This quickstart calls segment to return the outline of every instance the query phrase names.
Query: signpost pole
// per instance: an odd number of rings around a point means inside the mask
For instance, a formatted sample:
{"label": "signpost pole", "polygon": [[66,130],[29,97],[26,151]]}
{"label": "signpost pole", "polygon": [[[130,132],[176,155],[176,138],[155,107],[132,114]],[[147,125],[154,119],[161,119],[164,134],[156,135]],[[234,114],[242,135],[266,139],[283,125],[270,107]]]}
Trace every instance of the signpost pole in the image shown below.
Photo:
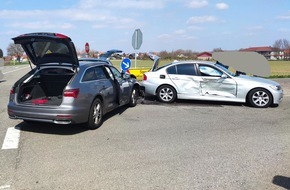
{"label": "signpost pole", "polygon": [[136,67],[137,57],[136,54],[137,56],[137,51],[135,49],[135,69]]}

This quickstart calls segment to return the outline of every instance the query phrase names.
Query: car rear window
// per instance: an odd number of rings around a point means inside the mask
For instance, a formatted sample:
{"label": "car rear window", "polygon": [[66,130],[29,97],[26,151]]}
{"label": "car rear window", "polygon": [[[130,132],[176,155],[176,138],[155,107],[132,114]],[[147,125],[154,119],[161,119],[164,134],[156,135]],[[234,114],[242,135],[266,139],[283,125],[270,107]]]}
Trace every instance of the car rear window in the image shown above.
{"label": "car rear window", "polygon": [[[42,42],[36,41],[38,42],[34,42],[31,44],[27,44],[27,49],[32,53],[30,54],[35,54],[36,57],[42,57],[45,55],[53,54],[55,55],[60,54],[65,55],[69,55],[69,50],[67,46],[65,44],[52,41],[50,42]],[[34,51],[36,52],[33,52]]]}

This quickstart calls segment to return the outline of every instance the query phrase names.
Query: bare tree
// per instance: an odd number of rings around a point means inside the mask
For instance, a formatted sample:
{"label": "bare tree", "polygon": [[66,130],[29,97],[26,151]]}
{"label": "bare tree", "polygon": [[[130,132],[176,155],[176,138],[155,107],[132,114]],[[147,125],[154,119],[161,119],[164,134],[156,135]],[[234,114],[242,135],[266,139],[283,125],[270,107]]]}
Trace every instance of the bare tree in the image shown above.
{"label": "bare tree", "polygon": [[285,60],[289,60],[290,58],[290,42],[288,40],[284,39],[282,41],[284,53],[284,58]]}
{"label": "bare tree", "polygon": [[290,55],[290,42],[286,39],[278,39],[280,40],[276,40],[274,44],[273,45],[273,46],[276,50],[276,54],[281,51],[285,52],[284,53],[284,59],[289,59]]}
{"label": "bare tree", "polygon": [[1,48],[0,51],[0,58],[3,58],[3,52]]}
{"label": "bare tree", "polygon": [[17,61],[20,62],[20,59],[24,52],[24,51],[20,44],[18,44],[10,43],[7,48],[7,54],[11,56],[15,56],[17,57]]}
{"label": "bare tree", "polygon": [[277,39],[273,45],[273,47],[278,49],[281,50],[282,48],[282,41],[280,38],[278,41]]}
{"label": "bare tree", "polygon": [[172,57],[172,54],[167,52],[168,51],[161,51],[160,53],[159,51],[159,56],[164,59],[170,59],[171,61]]}
{"label": "bare tree", "polygon": [[223,52],[222,48],[215,48],[214,47],[213,52]]}
{"label": "bare tree", "polygon": [[286,50],[290,49],[290,43],[287,39],[283,39],[282,42],[282,46],[284,50]]}

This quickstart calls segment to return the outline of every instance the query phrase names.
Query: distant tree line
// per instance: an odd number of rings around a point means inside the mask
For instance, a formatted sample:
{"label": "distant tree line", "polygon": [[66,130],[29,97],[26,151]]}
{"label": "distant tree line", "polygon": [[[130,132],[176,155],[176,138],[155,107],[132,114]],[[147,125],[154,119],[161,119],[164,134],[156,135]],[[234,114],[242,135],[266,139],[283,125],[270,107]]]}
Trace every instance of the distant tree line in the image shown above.
{"label": "distant tree line", "polygon": [[[171,51],[167,51],[153,52],[162,58],[163,59],[168,59],[172,60],[177,59],[181,59],[185,60],[196,59],[198,54],[201,52],[196,52],[196,51],[179,49],[177,50]],[[289,40],[285,39],[279,39],[274,42],[273,46],[272,46],[277,54],[281,52],[284,52],[284,59],[290,60],[290,44]],[[18,62],[19,61],[20,63],[20,59],[24,52],[24,51],[21,46],[22,45],[11,43],[10,43],[7,48],[7,55],[10,56],[15,56]],[[138,59],[140,59],[144,60],[149,59],[149,57],[147,53],[139,53]],[[98,57],[96,56],[100,54],[98,51],[91,50],[89,54],[89,57]],[[219,52],[223,51],[222,48],[215,48],[211,51],[214,52]],[[0,48],[0,57],[3,57],[3,52]],[[124,56],[128,56],[131,55],[124,54]]]}

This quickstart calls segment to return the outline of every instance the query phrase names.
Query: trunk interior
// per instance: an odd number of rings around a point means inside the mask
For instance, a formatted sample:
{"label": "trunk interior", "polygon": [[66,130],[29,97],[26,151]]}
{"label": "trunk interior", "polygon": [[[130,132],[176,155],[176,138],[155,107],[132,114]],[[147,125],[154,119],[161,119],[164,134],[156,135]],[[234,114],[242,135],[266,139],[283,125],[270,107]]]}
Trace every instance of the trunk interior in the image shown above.
{"label": "trunk interior", "polygon": [[70,70],[61,68],[53,69],[49,69],[41,70],[37,73],[31,78],[27,82],[26,80],[20,85],[18,93],[18,103],[24,104],[45,105],[50,106],[48,105],[53,105],[57,106],[62,103],[63,93],[64,88],[66,87],[68,83],[74,75],[74,72]]}

